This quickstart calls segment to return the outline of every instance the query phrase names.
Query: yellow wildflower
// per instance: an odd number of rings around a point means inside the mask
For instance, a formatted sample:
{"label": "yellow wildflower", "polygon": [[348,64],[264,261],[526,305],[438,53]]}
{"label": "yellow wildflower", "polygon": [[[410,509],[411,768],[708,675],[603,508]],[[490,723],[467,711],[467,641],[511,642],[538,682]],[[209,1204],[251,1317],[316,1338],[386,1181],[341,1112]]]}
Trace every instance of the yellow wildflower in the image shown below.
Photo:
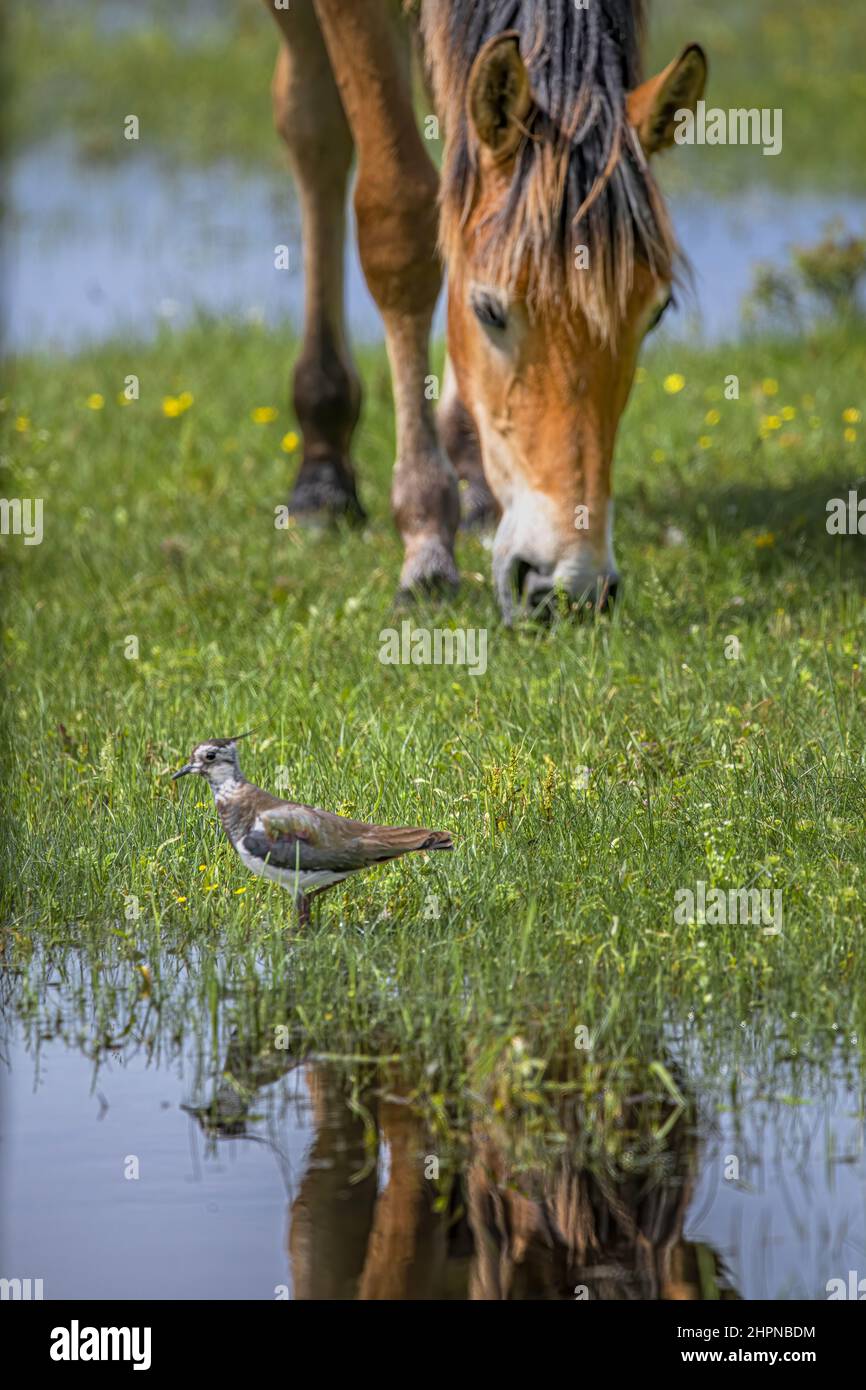
{"label": "yellow wildflower", "polygon": [[686,384],[684,376],[679,373],[671,373],[663,380],[663,388],[665,392],[672,395],[680,392]]}
{"label": "yellow wildflower", "polygon": [[88,396],[85,403],[88,408],[95,411],[101,410],[104,406],[105,402],[102,394],[95,392]]}
{"label": "yellow wildflower", "polygon": [[251,412],[251,418],[254,423],[259,424],[266,424],[275,420],[278,415],[278,410],[270,406],[261,406],[254,408]]}
{"label": "yellow wildflower", "polygon": [[178,397],[167,396],[163,399],[162,408],[164,415],[170,418],[175,418],[179,416],[189,409],[193,403],[194,399],[193,395],[188,391],[184,391]]}

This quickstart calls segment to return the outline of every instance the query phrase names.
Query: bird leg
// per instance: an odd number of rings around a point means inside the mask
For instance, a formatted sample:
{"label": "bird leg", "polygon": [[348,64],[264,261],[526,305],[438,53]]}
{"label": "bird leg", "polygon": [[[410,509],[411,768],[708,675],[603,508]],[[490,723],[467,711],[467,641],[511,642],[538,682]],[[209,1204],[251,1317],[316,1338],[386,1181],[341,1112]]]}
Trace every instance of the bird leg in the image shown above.
{"label": "bird leg", "polygon": [[309,897],[301,892],[296,899],[296,905],[298,913],[299,924],[302,927],[311,925],[311,909]]}

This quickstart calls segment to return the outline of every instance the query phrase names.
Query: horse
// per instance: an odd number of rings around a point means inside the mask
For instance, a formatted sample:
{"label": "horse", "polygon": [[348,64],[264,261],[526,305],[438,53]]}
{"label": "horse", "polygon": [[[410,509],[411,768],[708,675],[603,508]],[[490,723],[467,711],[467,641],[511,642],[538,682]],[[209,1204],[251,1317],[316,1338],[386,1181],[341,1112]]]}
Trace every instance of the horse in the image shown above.
{"label": "horse", "polygon": [[[607,609],[620,582],[612,545],[611,475],[617,427],[629,394],[640,343],[666,309],[682,272],[681,255],[649,160],[674,141],[677,115],[695,108],[704,91],[708,65],[702,47],[690,42],[660,73],[642,81],[646,0],[290,0],[264,0],[279,26],[280,44],[272,86],[275,125],[287,147],[301,210],[306,298],[303,340],[294,370],[293,397],[304,449],[290,504],[297,518],[363,517],[350,452],[362,394],[344,323],[343,274],[346,198],[353,157],[358,161],[353,197],[360,262],[382,319],[395,403],[396,455],[390,503],[405,550],[397,597],[456,590],[459,579],[454,550],[463,492],[465,522],[496,522],[492,553],[493,587],[506,624],[522,612],[543,613],[564,595],[575,610]],[[433,166],[413,108],[412,54],[417,45],[443,139],[441,174]],[[447,272],[447,363],[434,415],[428,340],[445,264]]]}

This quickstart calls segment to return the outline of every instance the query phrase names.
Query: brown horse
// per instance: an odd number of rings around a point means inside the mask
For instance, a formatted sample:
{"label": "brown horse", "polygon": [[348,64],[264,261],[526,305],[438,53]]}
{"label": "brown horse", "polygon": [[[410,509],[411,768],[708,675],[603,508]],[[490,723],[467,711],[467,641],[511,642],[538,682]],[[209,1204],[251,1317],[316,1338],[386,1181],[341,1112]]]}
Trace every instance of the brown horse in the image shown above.
{"label": "brown horse", "polygon": [[[515,614],[515,596],[532,612],[563,591],[578,605],[605,606],[619,578],[612,552],[611,468],[618,421],[627,399],[640,342],[669,302],[677,268],[677,247],[647,159],[673,141],[675,113],[694,106],[704,90],[707,63],[700,48],[691,44],[657,77],[639,81],[645,0],[405,0],[293,0],[287,9],[267,0],[283,36],[273,86],[276,124],[288,147],[301,202],[307,299],[303,347],[295,370],[294,399],[305,451],[292,499],[295,513],[360,514],[349,450],[361,396],[345,335],[343,312],[344,207],[353,149],[358,157],[354,200],[360,256],[367,283],[383,318],[395,400],[398,445],[391,504],[405,547],[402,592],[457,585],[454,544],[459,517],[458,478],[465,480],[470,521],[498,516],[492,572],[505,621]],[[414,20],[445,144],[441,185],[415,122],[411,77],[411,39]],[[441,280],[438,247],[448,269],[448,358],[437,422],[430,402],[429,331]]]}

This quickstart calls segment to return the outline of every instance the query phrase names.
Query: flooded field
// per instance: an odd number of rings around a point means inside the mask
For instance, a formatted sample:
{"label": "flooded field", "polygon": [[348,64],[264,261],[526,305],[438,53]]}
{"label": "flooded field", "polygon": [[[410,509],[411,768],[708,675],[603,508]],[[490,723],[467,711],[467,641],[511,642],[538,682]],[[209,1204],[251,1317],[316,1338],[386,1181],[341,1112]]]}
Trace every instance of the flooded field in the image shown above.
{"label": "flooded field", "polygon": [[866,1268],[864,1101],[840,1060],[832,1076],[791,1057],[766,1076],[766,1052],[720,1065],[712,1079],[701,1075],[697,1051],[683,1038],[658,1043],[662,1067],[643,1071],[644,1090],[631,1091],[626,1069],[595,1070],[590,1087],[565,1054],[533,1100],[515,1101],[507,1084],[529,1061],[518,1039],[503,1049],[486,1091],[439,1097],[434,1114],[420,1101],[430,1077],[416,1076],[397,1058],[378,1065],[353,1058],[293,1057],[279,1017],[277,996],[263,990],[254,1001],[260,1027],[251,1034],[227,999],[199,1020],[182,996],[192,982],[182,969],[176,1002],[146,996],[114,1014],[94,998],[83,961],[72,954],[23,1017],[8,1023],[3,1043],[3,1268],[42,1281],[45,1298],[188,1299],[373,1298],[826,1299],[831,1281]]}
{"label": "flooded field", "polygon": [[[303,290],[299,217],[291,183],[228,164],[201,170],[177,169],[144,152],[117,164],[77,163],[72,145],[60,141],[20,158],[13,167],[9,185],[11,210],[7,233],[5,330],[8,349],[59,347],[66,350],[114,335],[152,335],[160,324],[184,325],[201,312],[298,329],[302,318]],[[777,260],[792,244],[813,240],[831,219],[856,232],[866,226],[866,200],[804,193],[790,195],[756,188],[730,199],[695,197],[672,201],[674,226],[694,273],[693,284],[680,293],[678,307],[667,315],[663,332],[681,340],[714,342],[735,337],[741,327],[741,309],[757,263]],[[365,285],[353,236],[348,238],[346,267],[347,318],[353,335],[364,342],[382,339],[381,319]],[[278,247],[287,248],[287,269],[274,269]],[[441,303],[434,331],[444,333],[444,312]]]}

